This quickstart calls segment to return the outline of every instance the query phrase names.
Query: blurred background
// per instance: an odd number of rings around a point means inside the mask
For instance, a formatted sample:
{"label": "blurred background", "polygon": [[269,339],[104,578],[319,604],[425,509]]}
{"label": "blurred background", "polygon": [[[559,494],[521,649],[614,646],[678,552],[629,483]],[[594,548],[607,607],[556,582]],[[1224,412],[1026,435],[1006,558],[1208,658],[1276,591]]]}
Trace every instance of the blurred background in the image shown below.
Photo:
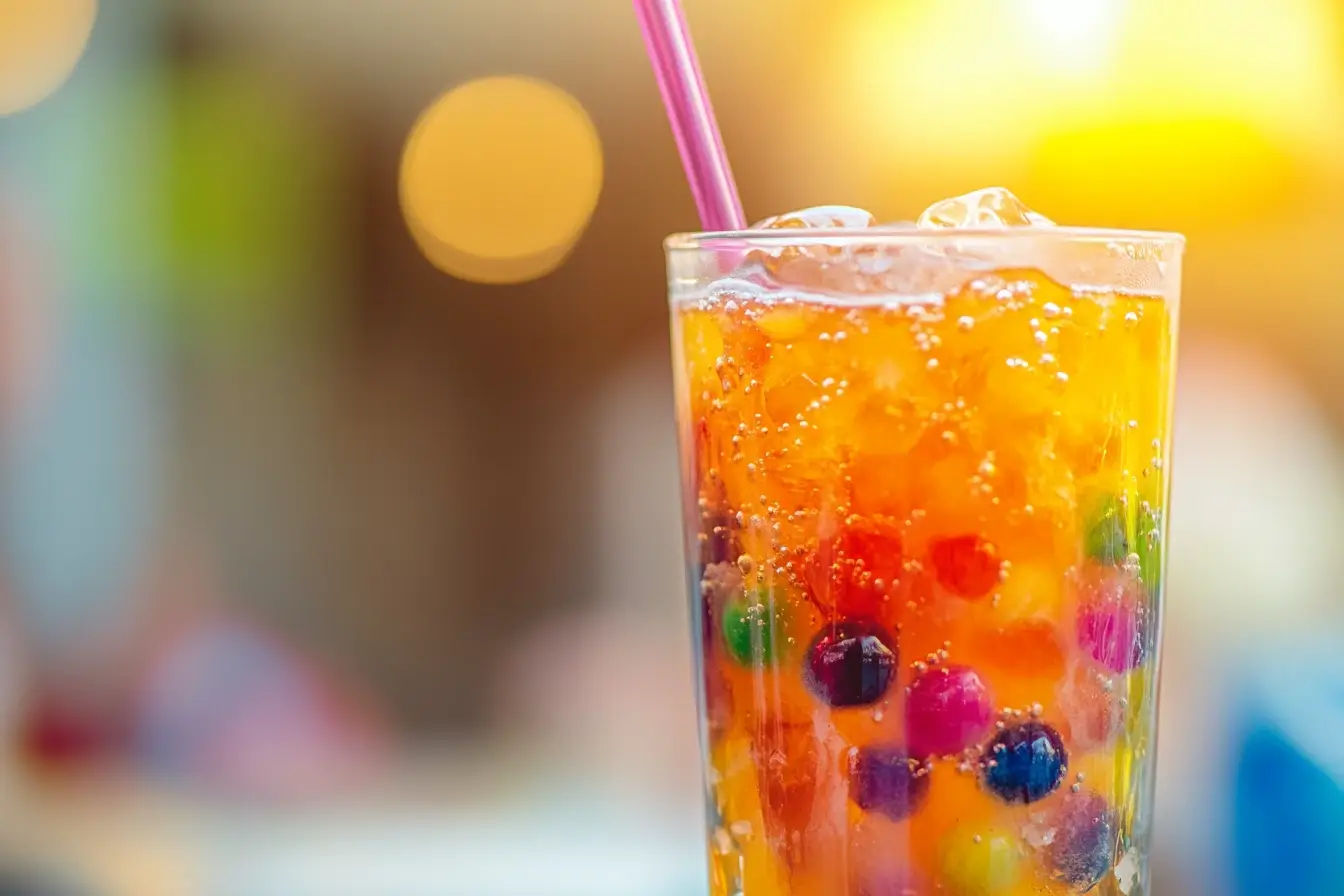
{"label": "blurred background", "polygon": [[[681,559],[661,237],[697,223],[627,0],[0,0],[0,736],[14,747],[0,763],[0,893],[104,896],[400,894],[693,894],[704,890],[699,779]],[[910,219],[935,199],[1001,183],[1058,221],[1180,230],[1188,234],[1154,888],[1158,894],[1344,892],[1339,877],[1250,885],[1269,866],[1328,876],[1311,861],[1344,850],[1344,649],[1344,388],[1344,1],[1322,0],[685,0],[750,218],[823,202],[863,205],[885,220]]]}

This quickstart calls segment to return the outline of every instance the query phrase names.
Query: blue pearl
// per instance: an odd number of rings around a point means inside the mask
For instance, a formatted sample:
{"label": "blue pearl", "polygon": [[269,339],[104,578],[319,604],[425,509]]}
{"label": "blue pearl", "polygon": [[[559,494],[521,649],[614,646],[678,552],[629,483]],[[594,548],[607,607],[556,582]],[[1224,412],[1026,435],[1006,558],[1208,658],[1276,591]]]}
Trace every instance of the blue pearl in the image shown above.
{"label": "blue pearl", "polygon": [[1062,782],[1067,766],[1067,754],[1062,738],[1054,728],[1042,722],[1031,721],[1001,730],[988,744],[984,753],[984,785],[1005,802],[1023,804],[1038,801],[1053,792]]}

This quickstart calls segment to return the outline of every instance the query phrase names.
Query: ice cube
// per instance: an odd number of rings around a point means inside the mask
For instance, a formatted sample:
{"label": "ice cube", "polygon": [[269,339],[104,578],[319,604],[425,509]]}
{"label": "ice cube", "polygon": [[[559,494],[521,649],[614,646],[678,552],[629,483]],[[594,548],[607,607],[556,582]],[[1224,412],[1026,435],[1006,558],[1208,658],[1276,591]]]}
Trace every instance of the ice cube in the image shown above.
{"label": "ice cube", "polygon": [[[747,266],[736,271],[738,278],[809,287],[821,290],[847,290],[849,277],[846,258],[850,250],[842,240],[831,243],[823,241],[794,246],[786,242],[752,249],[746,256]],[[860,230],[876,225],[876,219],[871,213],[858,208],[836,205],[815,207],[791,212],[765,219],[753,227],[758,230],[795,229]]]}
{"label": "ice cube", "polygon": [[1022,201],[1005,188],[991,187],[935,203],[925,210],[918,220],[917,227],[924,229],[943,229],[952,228],[985,229],[1016,227],[1053,226],[1054,222],[1027,207]]}
{"label": "ice cube", "polygon": [[870,213],[858,208],[839,205],[813,207],[791,212],[764,219],[753,226],[753,229],[815,228],[824,229],[842,229],[865,228],[875,226],[878,220]]}

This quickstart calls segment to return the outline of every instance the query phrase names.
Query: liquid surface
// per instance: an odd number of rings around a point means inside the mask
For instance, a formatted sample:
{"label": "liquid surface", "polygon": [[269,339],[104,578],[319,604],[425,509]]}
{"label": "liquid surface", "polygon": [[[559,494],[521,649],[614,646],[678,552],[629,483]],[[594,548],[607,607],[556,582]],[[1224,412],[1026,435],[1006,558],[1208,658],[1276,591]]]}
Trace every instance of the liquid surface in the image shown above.
{"label": "liquid surface", "polygon": [[753,896],[1141,893],[1149,801],[1157,626],[1164,535],[1174,324],[1170,306],[1154,297],[1068,290],[1033,269],[970,274],[960,287],[930,299],[881,304],[805,301],[725,288],[673,308],[679,407],[685,474],[709,768],[712,892]]}

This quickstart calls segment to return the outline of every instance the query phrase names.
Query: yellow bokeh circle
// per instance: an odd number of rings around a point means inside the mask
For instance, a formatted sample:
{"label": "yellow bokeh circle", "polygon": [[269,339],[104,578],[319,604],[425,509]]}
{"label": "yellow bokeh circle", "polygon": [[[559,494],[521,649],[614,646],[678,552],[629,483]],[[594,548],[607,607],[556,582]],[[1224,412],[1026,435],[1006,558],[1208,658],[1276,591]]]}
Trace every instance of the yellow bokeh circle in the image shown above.
{"label": "yellow bokeh circle", "polygon": [[488,283],[518,283],[544,276],[562,263],[584,231],[596,207],[603,176],[602,148],[595,126],[578,101],[556,86],[526,77],[494,77],[469,82],[441,96],[420,117],[406,142],[400,172],[401,205],[410,231],[427,258],[442,270],[463,279]]}
{"label": "yellow bokeh circle", "polygon": [[0,116],[28,109],[47,97],[63,84],[75,68],[88,42],[97,12],[97,0],[0,0]]}

